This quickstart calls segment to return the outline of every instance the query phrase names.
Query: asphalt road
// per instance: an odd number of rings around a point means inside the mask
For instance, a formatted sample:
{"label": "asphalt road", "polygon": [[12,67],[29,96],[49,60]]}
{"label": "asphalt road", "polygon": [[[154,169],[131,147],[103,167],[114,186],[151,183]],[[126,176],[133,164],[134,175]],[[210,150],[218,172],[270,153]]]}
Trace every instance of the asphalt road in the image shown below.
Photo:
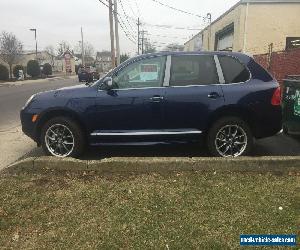
{"label": "asphalt road", "polygon": [[60,77],[61,78],[45,79],[32,81],[28,81],[5,84],[0,84],[0,169],[3,168],[12,163],[36,148],[36,144],[22,133],[20,123],[19,112],[29,97],[33,94],[39,92],[78,84],[77,78],[71,77],[67,79]]}
{"label": "asphalt road", "polygon": [[[39,156],[43,155],[41,148],[37,148],[34,142],[33,142],[22,133],[20,125],[19,112],[26,101],[32,94],[39,92],[78,84],[76,77],[70,79],[57,79],[45,80],[41,82],[34,81],[15,86],[13,85],[0,85],[0,169],[10,164],[19,159],[30,156]],[[153,146],[119,147],[111,146],[95,148],[88,148],[86,152],[82,157],[84,159],[101,159],[107,157],[119,156],[132,157],[138,156],[151,157],[157,156],[172,157],[178,157],[209,156],[205,148],[200,145],[161,145],[159,146]],[[253,156],[262,156],[267,155],[272,156],[291,156],[300,155],[300,139],[291,138],[281,134],[270,138],[257,140],[254,145]]]}

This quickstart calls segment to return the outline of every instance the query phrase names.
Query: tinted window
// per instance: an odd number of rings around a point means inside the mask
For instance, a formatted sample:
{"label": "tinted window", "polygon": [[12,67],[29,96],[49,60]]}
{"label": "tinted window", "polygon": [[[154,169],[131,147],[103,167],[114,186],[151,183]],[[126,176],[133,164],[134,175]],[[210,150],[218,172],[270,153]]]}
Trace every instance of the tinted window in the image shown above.
{"label": "tinted window", "polygon": [[113,75],[113,80],[114,88],[122,89],[127,88],[134,88],[155,87],[159,87],[162,85],[164,73],[165,65],[165,57],[157,57],[153,58],[143,59],[133,63],[129,65],[119,72],[114,77]]}
{"label": "tinted window", "polygon": [[173,86],[199,85],[206,85],[219,83],[215,64],[213,56],[201,55],[193,55],[191,56],[173,56],[172,59],[170,85]]}
{"label": "tinted window", "polygon": [[228,56],[219,56],[219,60],[222,68],[226,84],[227,83],[235,83],[244,82],[248,80],[249,80],[250,76],[248,71],[242,63],[241,63],[235,58]]}

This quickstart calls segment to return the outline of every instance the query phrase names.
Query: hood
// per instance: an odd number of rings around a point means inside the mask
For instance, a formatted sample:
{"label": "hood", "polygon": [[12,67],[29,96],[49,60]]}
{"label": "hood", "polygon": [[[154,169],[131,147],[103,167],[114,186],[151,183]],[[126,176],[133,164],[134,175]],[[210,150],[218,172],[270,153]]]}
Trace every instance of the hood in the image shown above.
{"label": "hood", "polygon": [[59,88],[61,89],[54,90],[54,96],[62,95],[66,96],[70,95],[72,96],[76,96],[77,94],[81,94],[87,91],[90,91],[91,87],[91,86],[86,85],[82,84],[78,85],[76,85],[67,87]]}

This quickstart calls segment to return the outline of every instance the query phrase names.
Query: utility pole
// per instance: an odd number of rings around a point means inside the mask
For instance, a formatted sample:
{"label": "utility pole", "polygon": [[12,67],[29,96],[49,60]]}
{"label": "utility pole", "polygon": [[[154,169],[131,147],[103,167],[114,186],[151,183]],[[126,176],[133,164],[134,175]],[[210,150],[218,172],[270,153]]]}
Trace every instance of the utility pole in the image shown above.
{"label": "utility pole", "polygon": [[116,51],[117,65],[121,64],[120,63],[120,49],[119,40],[118,23],[118,18],[117,14],[118,16],[117,7],[117,0],[114,0],[114,15],[115,29],[116,45]]}
{"label": "utility pole", "polygon": [[208,52],[210,49],[210,43],[211,29],[211,13],[209,13],[208,12],[207,17],[209,21],[208,34]]}
{"label": "utility pole", "polygon": [[109,14],[110,30],[111,47],[111,56],[112,68],[114,68],[116,66],[115,61],[115,54],[114,41],[114,37],[113,20],[113,15],[112,0],[109,0]]}
{"label": "utility pole", "polygon": [[140,24],[140,20],[138,17],[138,24],[137,22],[138,30],[138,56],[140,53],[140,28],[141,22]]}
{"label": "utility pole", "polygon": [[85,66],[85,57],[84,59],[85,56],[84,49],[83,34],[83,30],[81,26],[81,50],[82,62],[82,66]]}

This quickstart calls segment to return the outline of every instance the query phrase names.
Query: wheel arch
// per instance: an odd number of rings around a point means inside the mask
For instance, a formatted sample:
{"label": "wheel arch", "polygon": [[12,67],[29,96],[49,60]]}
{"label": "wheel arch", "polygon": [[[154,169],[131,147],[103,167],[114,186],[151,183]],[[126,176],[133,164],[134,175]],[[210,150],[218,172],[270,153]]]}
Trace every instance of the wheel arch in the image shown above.
{"label": "wheel arch", "polygon": [[212,113],[210,117],[208,122],[207,129],[206,128],[207,132],[211,126],[218,120],[225,117],[232,116],[240,118],[248,124],[254,137],[257,137],[257,127],[255,123],[255,115],[253,111],[248,108],[235,105],[229,105],[218,109]]}
{"label": "wheel arch", "polygon": [[57,117],[63,117],[71,119],[76,122],[80,126],[83,131],[83,132],[86,137],[86,127],[80,117],[77,113],[69,109],[61,108],[54,108],[47,110],[42,113],[41,113],[36,125],[36,136],[38,145],[40,145],[41,142],[40,141],[41,132],[43,125],[51,119]]}

